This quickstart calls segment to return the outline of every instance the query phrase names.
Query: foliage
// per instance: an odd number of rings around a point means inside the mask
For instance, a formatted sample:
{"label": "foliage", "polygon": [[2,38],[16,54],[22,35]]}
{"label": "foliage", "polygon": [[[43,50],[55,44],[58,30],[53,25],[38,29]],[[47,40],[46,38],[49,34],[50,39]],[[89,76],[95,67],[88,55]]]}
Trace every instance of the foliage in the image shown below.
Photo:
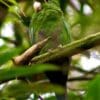
{"label": "foliage", "polygon": [[89,83],[87,88],[87,92],[85,96],[85,100],[96,100],[94,99],[99,100],[100,98],[100,94],[99,96],[100,90],[100,84],[99,79],[100,81],[100,75],[98,75],[95,79],[90,82]]}
{"label": "foliage", "polygon": [[[52,54],[52,49],[59,47],[59,48],[63,45],[84,37],[86,37],[89,35],[100,31],[100,15],[99,11],[100,7],[100,0],[37,0],[37,1],[41,2],[42,8],[42,9],[38,12],[34,10],[33,4],[36,0],[0,0],[0,81],[2,88],[0,88],[0,100],[18,100],[20,99],[25,100],[29,98],[31,94],[35,94],[34,95],[36,99],[42,94],[44,94],[48,92],[55,92],[59,94],[60,92],[60,94],[64,92],[63,88],[57,85],[51,84],[47,82],[41,82],[39,83],[40,80],[34,80],[36,79],[35,75],[39,75],[38,76],[43,79],[47,78],[43,76],[40,74],[46,71],[52,71],[59,70],[58,66],[50,64],[42,64],[36,65],[38,64],[30,65],[21,65],[19,66],[15,65],[12,59],[17,56],[21,54],[30,47],[30,46],[47,37],[51,37],[51,39],[44,47],[39,54],[47,51],[50,49]],[[71,79],[76,78],[74,73],[74,71],[78,71],[77,72],[82,74],[83,76],[80,78],[80,74],[76,74],[79,76],[77,79],[79,79],[78,82],[74,83],[75,82],[70,82],[70,78],[69,79],[67,84],[71,84],[67,87],[69,100],[74,100],[72,99],[79,100],[100,100],[100,84],[99,79],[100,81],[100,76],[95,77],[99,72],[100,70],[98,66],[96,69],[91,69],[91,71],[86,71],[79,62],[82,56],[90,57],[91,50],[89,53],[84,53],[79,56],[76,55],[76,57],[71,57],[73,58],[71,62],[72,67],[69,72],[69,77],[73,76],[71,77],[73,78]],[[9,25],[9,26],[13,32],[12,36],[10,38],[11,32],[7,30],[6,31],[5,25]],[[55,100],[55,95],[54,97],[50,96],[51,97],[46,100]],[[31,82],[28,78],[34,77],[33,78],[34,82]],[[95,51],[100,51],[100,47],[96,48],[95,47]],[[80,82],[81,79],[87,79],[84,81],[86,82]],[[24,76],[27,80],[21,80]],[[90,82],[91,77],[95,79],[91,81]],[[10,27],[9,22],[11,23],[12,27]],[[75,4],[74,1],[77,2],[78,5]],[[80,95],[81,91],[85,92],[81,94]],[[89,81],[88,84],[86,81]],[[90,9],[89,11],[86,9]],[[84,86],[81,84],[85,84]],[[70,74],[73,73],[73,75]]]}

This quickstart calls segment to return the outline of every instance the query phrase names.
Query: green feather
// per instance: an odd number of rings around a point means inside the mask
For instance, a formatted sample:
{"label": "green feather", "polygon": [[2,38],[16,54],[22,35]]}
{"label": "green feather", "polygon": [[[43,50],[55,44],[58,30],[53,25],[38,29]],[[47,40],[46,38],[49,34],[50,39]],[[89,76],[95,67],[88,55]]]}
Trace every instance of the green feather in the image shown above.
{"label": "green feather", "polygon": [[[30,27],[30,38],[32,43],[35,43],[42,39],[48,37],[48,36],[52,37],[51,41],[49,41],[49,42],[45,48],[49,49],[51,48],[55,48],[59,45],[61,44],[65,44],[71,42],[71,36],[69,26],[64,17],[63,11],[60,8],[59,2],[56,0],[51,0],[48,2],[43,4],[43,9],[39,12],[35,12],[32,17]],[[41,38],[42,36],[43,38]]]}

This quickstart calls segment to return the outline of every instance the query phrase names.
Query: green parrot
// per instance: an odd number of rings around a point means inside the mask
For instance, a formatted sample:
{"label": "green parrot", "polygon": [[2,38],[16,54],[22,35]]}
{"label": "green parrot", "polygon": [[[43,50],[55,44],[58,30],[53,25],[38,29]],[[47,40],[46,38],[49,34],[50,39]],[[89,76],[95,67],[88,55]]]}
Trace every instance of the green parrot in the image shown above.
{"label": "green parrot", "polygon": [[45,48],[44,51],[45,52],[49,49],[53,49],[60,45],[63,45],[68,43],[71,42],[72,38],[71,40],[71,35],[69,30],[69,26],[64,17],[64,13],[63,12],[60,8],[60,5],[59,0],[48,0],[48,2],[44,2],[46,3],[42,4],[42,8],[41,11],[37,12],[33,12],[35,13],[33,14],[30,26],[30,33],[29,31],[31,42],[32,44],[44,39],[47,37],[51,37],[51,39],[44,48]]}
{"label": "green parrot", "polygon": [[[64,12],[65,12],[64,7],[61,6],[61,0],[49,0],[46,2],[42,3],[42,5],[41,10],[34,12],[34,13],[31,20],[30,27],[30,33],[29,31],[31,42],[32,44],[36,43],[41,40],[46,39],[44,38],[50,37],[50,40],[48,42],[41,51],[40,53],[44,53],[51,49],[51,50],[57,48],[58,46],[67,44],[71,42],[72,41],[72,37],[71,36],[69,24],[66,21],[66,20]],[[62,86],[65,86],[67,78],[67,76],[61,71],[52,72],[48,71],[50,72],[46,72],[47,77],[49,78],[52,83],[56,83]],[[60,97],[58,94],[57,99],[58,100],[65,100],[65,99],[64,95],[60,95]],[[59,64],[57,64],[61,66],[63,61],[65,61],[63,60],[61,61],[56,61],[60,63]],[[66,60],[69,64],[69,58],[66,57],[65,62]],[[62,0],[62,1],[66,3],[67,0]],[[54,63],[55,65],[55,62]]]}

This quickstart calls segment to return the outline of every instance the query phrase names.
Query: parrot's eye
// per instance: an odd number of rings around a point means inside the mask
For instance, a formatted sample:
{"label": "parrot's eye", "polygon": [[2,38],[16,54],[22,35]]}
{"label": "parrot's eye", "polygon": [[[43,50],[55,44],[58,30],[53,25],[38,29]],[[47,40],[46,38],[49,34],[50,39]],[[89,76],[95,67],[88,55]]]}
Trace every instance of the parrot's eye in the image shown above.
{"label": "parrot's eye", "polygon": [[34,11],[38,12],[39,11],[42,9],[42,5],[41,2],[37,1],[36,0],[33,4]]}

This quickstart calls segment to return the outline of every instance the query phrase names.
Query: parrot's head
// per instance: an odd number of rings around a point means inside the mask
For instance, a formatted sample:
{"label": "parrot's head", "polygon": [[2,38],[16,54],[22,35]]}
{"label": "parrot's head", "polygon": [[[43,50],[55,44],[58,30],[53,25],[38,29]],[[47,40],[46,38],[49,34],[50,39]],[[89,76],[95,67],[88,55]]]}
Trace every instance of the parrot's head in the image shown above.
{"label": "parrot's head", "polygon": [[42,3],[39,1],[34,1],[33,6],[34,11],[37,12],[41,11],[42,7]]}
{"label": "parrot's head", "polygon": [[63,40],[65,40],[63,44],[65,43],[68,34],[66,33],[69,33],[67,27],[68,29],[68,27],[65,20],[64,15],[62,9],[61,11],[60,2],[62,0],[48,0],[47,2],[43,2],[43,3],[40,1],[34,1],[34,5],[33,3],[34,10],[36,10],[33,14],[32,19],[30,25],[30,37],[31,43],[35,43],[49,36],[52,37],[52,41],[56,40],[59,41],[57,42],[62,41],[63,36],[65,39]]}

